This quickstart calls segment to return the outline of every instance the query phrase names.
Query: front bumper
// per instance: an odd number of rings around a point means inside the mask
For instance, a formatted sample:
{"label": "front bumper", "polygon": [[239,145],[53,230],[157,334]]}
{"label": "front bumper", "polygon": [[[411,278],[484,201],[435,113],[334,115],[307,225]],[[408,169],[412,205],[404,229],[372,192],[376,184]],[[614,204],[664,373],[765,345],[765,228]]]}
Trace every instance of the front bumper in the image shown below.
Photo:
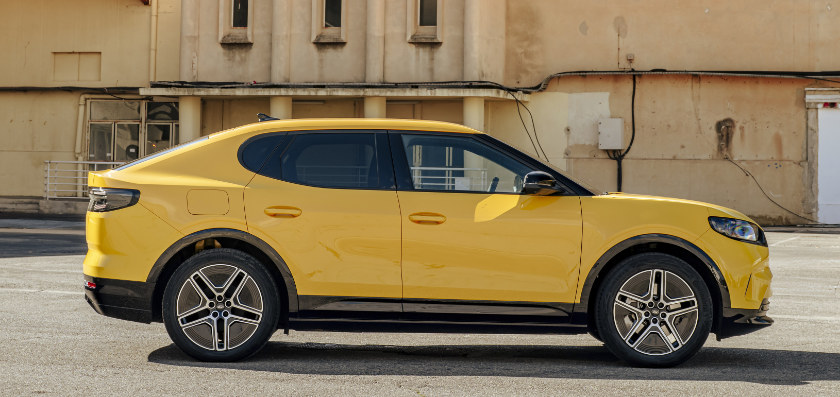
{"label": "front bumper", "polygon": [[770,306],[769,299],[764,298],[759,309],[723,309],[723,315],[718,326],[717,337],[717,341],[725,338],[747,334],[767,327],[773,324],[774,320],[767,315]]}
{"label": "front bumper", "polygon": [[[155,285],[154,283],[130,281],[92,277],[84,274],[85,286],[85,299],[97,313],[107,316],[137,322],[150,323],[153,317],[152,306],[152,297]],[[88,283],[96,284],[94,288],[89,287]]]}

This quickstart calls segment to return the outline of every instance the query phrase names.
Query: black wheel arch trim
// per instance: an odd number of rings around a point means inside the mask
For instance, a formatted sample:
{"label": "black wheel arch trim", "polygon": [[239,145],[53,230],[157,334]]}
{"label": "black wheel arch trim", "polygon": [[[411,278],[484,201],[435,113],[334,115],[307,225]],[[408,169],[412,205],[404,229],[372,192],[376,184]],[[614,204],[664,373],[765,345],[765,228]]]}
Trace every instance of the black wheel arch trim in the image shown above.
{"label": "black wheel arch trim", "polygon": [[289,312],[298,312],[298,296],[295,283],[291,273],[286,263],[282,258],[268,243],[257,237],[241,230],[222,228],[215,228],[195,232],[182,238],[165,250],[154,264],[147,278],[147,282],[156,283],[164,269],[165,265],[179,252],[185,248],[207,238],[229,238],[243,241],[256,247],[271,260],[282,277],[286,291]]}
{"label": "black wheel arch trim", "polygon": [[[698,247],[690,242],[676,236],[664,234],[646,234],[629,238],[615,245],[604,253],[595,263],[587,275],[581,290],[581,301],[574,306],[573,322],[582,322],[587,320],[592,289],[596,281],[601,275],[607,264],[624,251],[633,247],[653,243],[660,243],[672,245],[687,251],[703,263],[715,279],[717,286],[717,291],[710,291],[714,294],[716,292],[722,307],[717,312],[714,324],[719,324],[723,309],[731,307],[729,293],[725,278],[717,265],[711,257]],[[717,326],[713,324],[713,331],[717,331]]]}

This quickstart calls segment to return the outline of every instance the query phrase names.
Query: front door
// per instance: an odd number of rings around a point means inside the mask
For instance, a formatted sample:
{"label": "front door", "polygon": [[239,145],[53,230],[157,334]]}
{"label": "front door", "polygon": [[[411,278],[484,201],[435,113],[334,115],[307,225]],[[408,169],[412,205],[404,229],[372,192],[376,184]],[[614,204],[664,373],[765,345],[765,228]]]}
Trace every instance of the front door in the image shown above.
{"label": "front door", "polygon": [[392,134],[392,148],[395,162],[403,161],[410,176],[410,189],[401,188],[398,193],[402,216],[403,243],[402,248],[404,307],[406,311],[432,311],[462,301],[473,301],[469,304],[515,302],[572,303],[575,298],[581,247],[581,223],[580,202],[578,196],[532,196],[520,194],[523,178],[532,168],[506,153],[468,134],[434,135],[427,133]]}

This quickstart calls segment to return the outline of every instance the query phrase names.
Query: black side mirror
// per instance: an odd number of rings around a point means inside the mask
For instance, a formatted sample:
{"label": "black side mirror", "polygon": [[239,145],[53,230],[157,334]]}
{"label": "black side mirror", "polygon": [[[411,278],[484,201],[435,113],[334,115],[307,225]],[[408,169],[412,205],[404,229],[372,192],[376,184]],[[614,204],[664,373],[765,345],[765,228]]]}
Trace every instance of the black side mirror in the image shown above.
{"label": "black side mirror", "polygon": [[543,171],[532,171],[525,175],[523,182],[523,186],[522,193],[528,195],[534,195],[541,196],[554,194],[560,192],[565,192],[565,189],[560,185],[557,182],[553,176]]}

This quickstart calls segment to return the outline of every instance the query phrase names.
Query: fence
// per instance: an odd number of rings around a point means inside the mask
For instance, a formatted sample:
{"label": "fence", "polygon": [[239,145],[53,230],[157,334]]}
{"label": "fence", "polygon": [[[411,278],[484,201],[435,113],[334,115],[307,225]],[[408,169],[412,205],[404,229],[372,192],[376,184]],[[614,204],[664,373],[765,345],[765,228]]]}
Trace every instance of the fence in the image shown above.
{"label": "fence", "polygon": [[45,161],[45,199],[71,198],[84,199],[88,199],[88,172],[105,170],[125,163],[122,162],[71,161]]}

